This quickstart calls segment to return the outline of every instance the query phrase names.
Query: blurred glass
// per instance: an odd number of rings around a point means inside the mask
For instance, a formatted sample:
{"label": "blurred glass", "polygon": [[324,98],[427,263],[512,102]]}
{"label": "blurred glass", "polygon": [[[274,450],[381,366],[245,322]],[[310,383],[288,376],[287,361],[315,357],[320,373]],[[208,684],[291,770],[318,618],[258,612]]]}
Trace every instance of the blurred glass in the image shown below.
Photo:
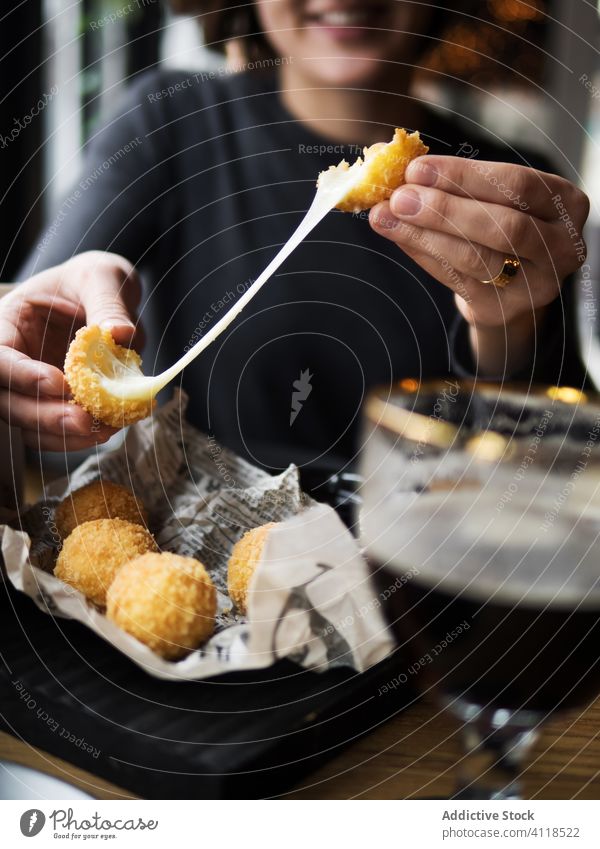
{"label": "blurred glass", "polygon": [[389,624],[399,641],[399,684],[414,681],[421,690],[430,692],[463,723],[465,754],[458,771],[457,798],[520,798],[519,778],[523,759],[539,725],[554,711],[583,706],[600,692],[600,569],[597,544],[600,531],[600,468],[597,449],[600,433],[600,403],[571,388],[530,390],[448,381],[423,385],[407,380],[391,393],[373,393],[365,406],[361,535]]}

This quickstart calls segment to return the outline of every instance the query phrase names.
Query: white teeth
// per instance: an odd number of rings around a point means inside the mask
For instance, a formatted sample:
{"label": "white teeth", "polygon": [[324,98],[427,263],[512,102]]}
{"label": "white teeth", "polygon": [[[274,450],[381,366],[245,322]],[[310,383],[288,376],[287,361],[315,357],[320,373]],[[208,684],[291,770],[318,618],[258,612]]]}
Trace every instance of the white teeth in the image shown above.
{"label": "white teeth", "polygon": [[364,22],[368,16],[363,12],[358,10],[356,11],[334,11],[326,13],[319,16],[319,19],[323,24],[331,26],[354,26]]}

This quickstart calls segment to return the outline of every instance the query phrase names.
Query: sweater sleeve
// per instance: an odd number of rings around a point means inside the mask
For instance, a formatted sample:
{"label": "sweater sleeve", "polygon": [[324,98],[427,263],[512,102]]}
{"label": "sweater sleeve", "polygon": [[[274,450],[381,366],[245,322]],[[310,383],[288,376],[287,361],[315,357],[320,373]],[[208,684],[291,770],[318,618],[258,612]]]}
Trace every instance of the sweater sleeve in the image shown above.
{"label": "sweater sleeve", "polygon": [[85,144],[82,168],[69,190],[49,216],[49,222],[33,247],[18,276],[23,279],[87,250],[104,250],[121,254],[135,264],[143,266],[160,237],[170,184],[168,152],[160,140],[166,134],[159,132],[165,123],[160,104],[148,95],[161,85],[159,72],[151,72],[144,75],[129,88],[124,98],[104,125]]}

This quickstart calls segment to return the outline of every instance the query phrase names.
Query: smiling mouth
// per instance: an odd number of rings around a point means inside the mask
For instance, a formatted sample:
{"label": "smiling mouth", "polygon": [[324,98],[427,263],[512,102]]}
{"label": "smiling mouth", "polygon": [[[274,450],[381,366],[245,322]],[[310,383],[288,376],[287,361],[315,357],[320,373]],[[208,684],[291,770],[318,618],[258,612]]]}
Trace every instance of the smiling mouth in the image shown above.
{"label": "smiling mouth", "polygon": [[338,9],[316,13],[310,13],[306,15],[306,20],[309,25],[337,28],[369,26],[374,24],[380,19],[384,9],[380,7],[366,8]]}

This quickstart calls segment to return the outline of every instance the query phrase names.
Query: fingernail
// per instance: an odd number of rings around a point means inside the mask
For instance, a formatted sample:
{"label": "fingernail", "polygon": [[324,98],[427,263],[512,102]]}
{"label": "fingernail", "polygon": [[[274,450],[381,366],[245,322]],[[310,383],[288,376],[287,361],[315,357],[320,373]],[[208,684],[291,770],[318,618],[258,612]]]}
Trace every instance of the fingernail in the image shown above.
{"label": "fingernail", "polygon": [[94,441],[98,444],[102,444],[108,441],[108,440],[112,434],[107,434],[102,431],[95,431],[93,434]]}
{"label": "fingernail", "polygon": [[397,192],[392,196],[391,203],[391,208],[394,213],[400,215],[415,215],[420,211],[422,204],[420,196],[415,192],[409,189],[404,189]]}
{"label": "fingernail", "polygon": [[39,390],[39,394],[51,397],[63,397],[67,391],[63,382],[62,386],[58,380],[53,380],[52,378],[42,377],[39,382],[38,386]]}
{"label": "fingernail", "polygon": [[377,230],[386,231],[394,230],[399,226],[400,222],[395,218],[389,214],[385,215],[382,213],[377,213],[370,216],[371,223]]}
{"label": "fingernail", "polygon": [[63,426],[63,431],[72,435],[88,435],[89,430],[85,422],[81,422],[78,415],[67,411],[64,415],[62,420]]}
{"label": "fingernail", "polygon": [[412,182],[427,186],[432,186],[436,183],[438,176],[437,168],[425,162],[421,162],[417,160],[409,165],[406,172],[406,176],[407,182]]}
{"label": "fingernail", "polygon": [[111,331],[114,329],[121,328],[133,329],[134,325],[126,319],[122,319],[120,320],[103,320],[99,325],[101,329],[105,329]]}

